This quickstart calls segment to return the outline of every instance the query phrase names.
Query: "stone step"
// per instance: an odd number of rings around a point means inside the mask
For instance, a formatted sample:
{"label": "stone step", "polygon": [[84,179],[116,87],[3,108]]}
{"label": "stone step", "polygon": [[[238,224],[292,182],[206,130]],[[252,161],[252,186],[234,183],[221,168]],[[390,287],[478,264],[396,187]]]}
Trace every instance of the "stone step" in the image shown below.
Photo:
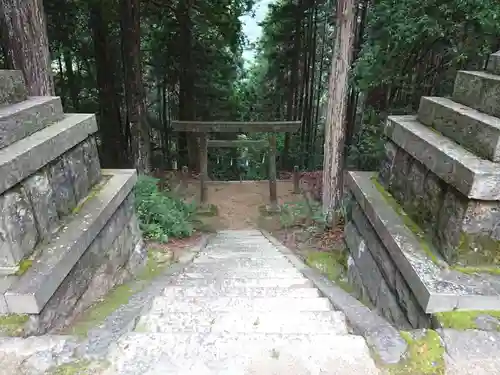
{"label": "stone step", "polygon": [[493,54],[491,54],[488,62],[487,69],[489,72],[495,74],[500,75],[500,51]]}
{"label": "stone step", "polygon": [[190,313],[178,312],[162,314],[149,314],[142,316],[137,326],[136,331],[143,332],[173,333],[177,332],[186,333],[190,332],[233,333],[270,333],[293,334],[315,334],[344,335],[348,334],[344,314],[336,311],[307,311],[297,312],[293,311],[287,312],[252,312],[240,311],[236,313],[208,311],[204,312]]}
{"label": "stone step", "polygon": [[452,97],[453,100],[485,113],[496,117],[500,117],[500,75],[496,75],[488,72],[476,71],[458,71]]}
{"label": "stone step", "polygon": [[224,260],[239,260],[246,261],[263,259],[276,260],[286,260],[286,257],[282,254],[277,252],[275,253],[263,253],[235,252],[213,252],[207,253],[201,252],[198,257],[196,261],[201,263],[214,261],[217,262]]}
{"label": "stone step", "polygon": [[269,243],[240,242],[236,239],[233,240],[230,239],[221,241],[217,240],[212,240],[205,250],[210,251],[216,250],[223,251],[257,251],[261,250],[264,251],[268,251],[275,250],[273,246]]}
{"label": "stone step", "polygon": [[[5,294],[6,303],[10,313],[23,314],[37,314],[41,312],[45,305],[57,290],[59,286],[85,251],[103,228],[114,213],[131,191],[136,181],[136,175],[135,170],[108,171],[104,170],[102,175],[110,177],[92,197],[85,202],[80,209],[71,216],[66,224],[58,231],[50,242],[35,250],[38,254],[33,261],[33,265],[9,288]],[[110,230],[106,238],[114,239],[117,233]]]}
{"label": "stone step", "polygon": [[184,278],[182,276],[171,281],[170,285],[176,286],[193,287],[216,287],[221,288],[244,287],[288,287],[292,288],[313,287],[313,285],[311,281],[305,278],[292,278],[294,279],[280,278],[272,279],[268,278],[264,279],[254,278],[247,279],[243,278],[234,278],[232,279],[216,278],[194,279]]}
{"label": "stone step", "polygon": [[319,292],[316,288],[306,287],[297,288],[277,287],[230,287],[226,288],[208,287],[191,287],[171,286],[164,289],[163,295],[170,298],[182,299],[192,297],[207,297],[207,298],[223,296],[224,297],[246,297],[250,298],[259,297],[283,297],[306,298],[313,298],[321,296]]}
{"label": "stone step", "polygon": [[291,267],[287,268],[274,269],[270,268],[262,269],[251,269],[247,268],[237,269],[209,269],[201,270],[197,272],[189,268],[183,273],[183,277],[186,279],[221,278],[226,279],[251,278],[257,278],[262,279],[266,278],[281,279],[279,278],[288,279],[299,278],[303,276],[299,271]]}
{"label": "stone step", "polygon": [[38,131],[55,122],[60,120],[64,117],[61,100],[57,97],[29,97],[27,100],[11,105],[0,107],[0,149],[18,141]]}
{"label": "stone step", "polygon": [[0,150],[0,190],[0,194],[23,180],[56,158],[83,141],[98,130],[95,116],[91,114],[67,114],[62,120],[54,124],[34,133],[23,139]]}
{"label": "stone step", "polygon": [[328,299],[319,297],[313,298],[271,297],[273,298],[261,297],[250,298],[246,297],[217,297],[213,298],[205,297],[194,297],[179,299],[164,297],[156,297],[153,301],[150,313],[156,314],[170,312],[193,312],[206,311],[219,312],[244,311],[248,310],[255,311],[332,311],[333,309]]}
{"label": "stone step", "polygon": [[111,365],[106,375],[184,375],[188,374],[205,375],[249,375],[253,374],[296,375],[346,375],[361,374],[366,375],[379,374],[363,338],[358,336],[344,335],[337,336],[327,335],[247,334],[243,335],[225,334],[149,334],[131,333],[122,337],[112,351],[109,357]]}
{"label": "stone step", "polygon": [[294,266],[285,257],[281,258],[251,258],[245,257],[247,258],[238,258],[218,260],[205,258],[196,258],[189,269],[201,269],[205,270],[221,268],[222,269],[237,269],[248,268],[252,269],[254,268],[258,269],[275,268],[289,268]]}
{"label": "stone step", "polygon": [[500,170],[497,164],[479,157],[466,150],[461,146],[441,134],[437,133],[418,121],[415,116],[389,116],[385,130],[385,134],[397,145],[403,149],[409,154],[423,164],[430,170],[447,183],[452,185],[463,194],[472,199],[485,200],[500,200]]}
{"label": "stone step", "polygon": [[444,135],[480,157],[488,159],[495,162],[500,162],[500,119],[486,114],[446,98],[432,97],[422,97],[417,119],[422,123],[435,129]]}
{"label": "stone step", "polygon": [[27,90],[22,72],[17,70],[0,70],[0,106],[18,103],[27,99]]}
{"label": "stone step", "polygon": [[240,240],[241,239],[252,239],[256,237],[261,238],[262,234],[263,233],[259,230],[222,230],[217,232],[217,234],[215,238],[231,238]]}

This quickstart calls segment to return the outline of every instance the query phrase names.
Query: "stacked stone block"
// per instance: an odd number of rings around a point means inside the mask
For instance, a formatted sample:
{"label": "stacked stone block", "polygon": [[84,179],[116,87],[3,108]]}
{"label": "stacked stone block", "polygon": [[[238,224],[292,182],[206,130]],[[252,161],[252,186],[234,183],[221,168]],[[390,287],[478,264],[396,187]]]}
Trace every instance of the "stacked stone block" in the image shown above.
{"label": "stacked stone block", "polygon": [[0,314],[30,314],[30,332],[37,333],[64,326],[79,312],[103,295],[114,285],[122,282],[137,271],[144,257],[142,241],[133,208],[132,188],[136,178],[135,171],[101,171],[96,138],[97,125],[94,115],[80,114],[64,114],[58,97],[28,97],[21,72],[0,70]]}
{"label": "stacked stone block", "polygon": [[[500,53],[491,56],[486,72],[459,71],[451,98],[422,97],[417,116],[390,116],[385,127],[386,142],[384,159],[378,174],[350,172],[347,177],[351,198],[351,213],[346,232],[346,241],[351,252],[350,267],[350,279],[360,294],[365,294],[378,310],[402,328],[408,323],[416,329],[431,325],[429,313],[459,309],[500,309],[500,280],[495,275],[500,261],[500,155]],[[376,285],[366,275],[378,272]],[[380,296],[390,294],[393,298],[384,297],[380,303]],[[361,247],[369,250],[367,254],[359,251]]]}

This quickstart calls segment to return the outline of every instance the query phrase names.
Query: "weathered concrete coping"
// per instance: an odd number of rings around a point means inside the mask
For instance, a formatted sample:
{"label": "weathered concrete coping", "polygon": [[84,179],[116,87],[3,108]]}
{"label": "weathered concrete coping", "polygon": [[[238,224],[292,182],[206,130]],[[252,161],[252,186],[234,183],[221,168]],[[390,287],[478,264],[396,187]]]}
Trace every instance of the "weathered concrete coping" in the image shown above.
{"label": "weathered concrete coping", "polygon": [[103,175],[112,176],[92,198],[85,202],[81,210],[72,217],[70,222],[59,231],[54,239],[40,251],[32,266],[5,294],[8,309],[11,313],[26,314],[36,314],[40,312],[55,292],[64,279],[130,192],[135,184],[137,178],[135,170],[123,170],[117,171],[103,170]]}
{"label": "weathered concrete coping", "polygon": [[442,312],[456,310],[493,310],[500,309],[500,277],[486,274],[470,275],[448,269],[442,268],[435,264],[422,245],[423,240],[418,238],[404,223],[403,219],[399,215],[388,203],[372,181],[375,175],[371,172],[347,172],[346,177],[346,183],[370,223],[386,248],[394,262],[412,290],[423,310],[427,313]]}
{"label": "weathered concrete coping", "polygon": [[0,149],[16,142],[45,127],[54,122],[60,120],[64,117],[61,101],[59,97],[41,96],[30,97],[26,100],[16,104],[0,107]]}
{"label": "weathered concrete coping", "polygon": [[500,169],[496,163],[480,158],[461,147],[461,146],[417,121],[414,115],[408,116],[389,116],[384,133],[395,143],[423,164],[443,180],[452,185],[458,190],[471,199],[484,200],[500,200]]}
{"label": "weathered concrete coping", "polygon": [[435,97],[422,97],[417,118],[421,123],[434,128],[447,137],[461,145],[475,154],[495,162],[500,162],[500,119],[486,114],[469,107],[463,105],[447,98]]}
{"label": "weathered concrete coping", "polygon": [[488,62],[487,69],[490,72],[494,74],[500,75],[500,51],[493,54],[491,54]]}
{"label": "weathered concrete coping", "polygon": [[463,104],[493,116],[500,117],[500,75],[493,74],[489,72],[479,71],[458,71],[456,77],[452,99]]}
{"label": "weathered concrete coping", "polygon": [[387,364],[391,364],[398,363],[401,359],[407,348],[407,343],[400,335],[398,331],[388,322],[341,288],[325,277],[317,270],[308,266],[289,249],[282,244],[268,232],[262,230],[262,233],[304,276],[308,278],[324,297],[328,298],[331,304],[338,310],[343,312],[355,334],[362,335],[366,340],[369,346],[374,350],[381,361]]}
{"label": "weathered concrete coping", "polygon": [[37,132],[11,145],[0,150],[0,194],[23,180],[45,165],[84,140],[91,134],[95,133],[98,129],[94,114],[70,114],[60,121]]}

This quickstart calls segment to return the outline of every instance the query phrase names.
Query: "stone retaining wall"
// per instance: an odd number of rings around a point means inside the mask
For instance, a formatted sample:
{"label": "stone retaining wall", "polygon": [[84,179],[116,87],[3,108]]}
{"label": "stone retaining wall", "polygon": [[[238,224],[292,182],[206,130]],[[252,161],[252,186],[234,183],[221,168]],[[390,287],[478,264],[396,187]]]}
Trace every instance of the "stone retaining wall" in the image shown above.
{"label": "stone retaining wall", "polygon": [[77,207],[79,203],[87,197],[91,190],[101,180],[101,172],[95,136],[91,136],[45,166],[29,177],[0,194],[0,210],[3,214],[0,221],[0,244],[2,257],[0,257],[0,274],[6,275],[15,273],[20,261],[31,255],[37,245],[49,239],[50,235],[59,227],[64,217],[72,213]]}
{"label": "stone retaining wall", "polygon": [[411,289],[398,269],[384,245],[356,201],[352,197],[350,201],[351,213],[345,229],[345,236],[350,255],[348,259],[348,279],[353,288],[357,298],[372,305],[377,312],[400,329],[413,329],[430,327],[431,323],[430,316],[422,310]]}
{"label": "stone retaining wall", "polygon": [[470,199],[456,189],[451,185],[446,183],[420,162],[389,140],[385,147],[385,157],[382,164],[379,176],[379,181],[384,188],[388,190],[407,215],[429,236],[430,241],[440,252],[447,262],[453,265],[457,263],[470,266],[491,265],[492,261],[498,264],[500,260],[496,255],[500,255],[500,201],[482,201]]}
{"label": "stone retaining wall", "polygon": [[29,324],[27,328],[29,334],[40,334],[65,327],[77,316],[97,300],[105,295],[114,285],[118,285],[128,280],[140,270],[146,259],[146,252],[134,210],[133,191],[123,202],[94,240],[66,277],[39,315],[31,315]]}

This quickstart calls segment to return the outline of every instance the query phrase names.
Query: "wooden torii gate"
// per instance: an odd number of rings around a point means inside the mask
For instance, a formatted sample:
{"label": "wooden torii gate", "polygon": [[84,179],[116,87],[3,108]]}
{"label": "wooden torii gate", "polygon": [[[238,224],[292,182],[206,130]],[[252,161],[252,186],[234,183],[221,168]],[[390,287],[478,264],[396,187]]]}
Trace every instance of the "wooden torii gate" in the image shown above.
{"label": "wooden torii gate", "polygon": [[238,122],[216,121],[209,122],[197,121],[172,121],[173,130],[180,132],[189,132],[198,133],[200,141],[200,204],[204,205],[207,201],[207,193],[206,184],[208,176],[208,147],[229,147],[233,148],[259,145],[262,146],[262,141],[246,140],[208,140],[208,133],[213,132],[230,132],[234,133],[263,132],[269,132],[268,146],[269,148],[269,182],[271,210],[278,210],[277,196],[276,155],[276,133],[281,132],[295,132],[300,128],[301,122],[297,121],[269,122]]}

